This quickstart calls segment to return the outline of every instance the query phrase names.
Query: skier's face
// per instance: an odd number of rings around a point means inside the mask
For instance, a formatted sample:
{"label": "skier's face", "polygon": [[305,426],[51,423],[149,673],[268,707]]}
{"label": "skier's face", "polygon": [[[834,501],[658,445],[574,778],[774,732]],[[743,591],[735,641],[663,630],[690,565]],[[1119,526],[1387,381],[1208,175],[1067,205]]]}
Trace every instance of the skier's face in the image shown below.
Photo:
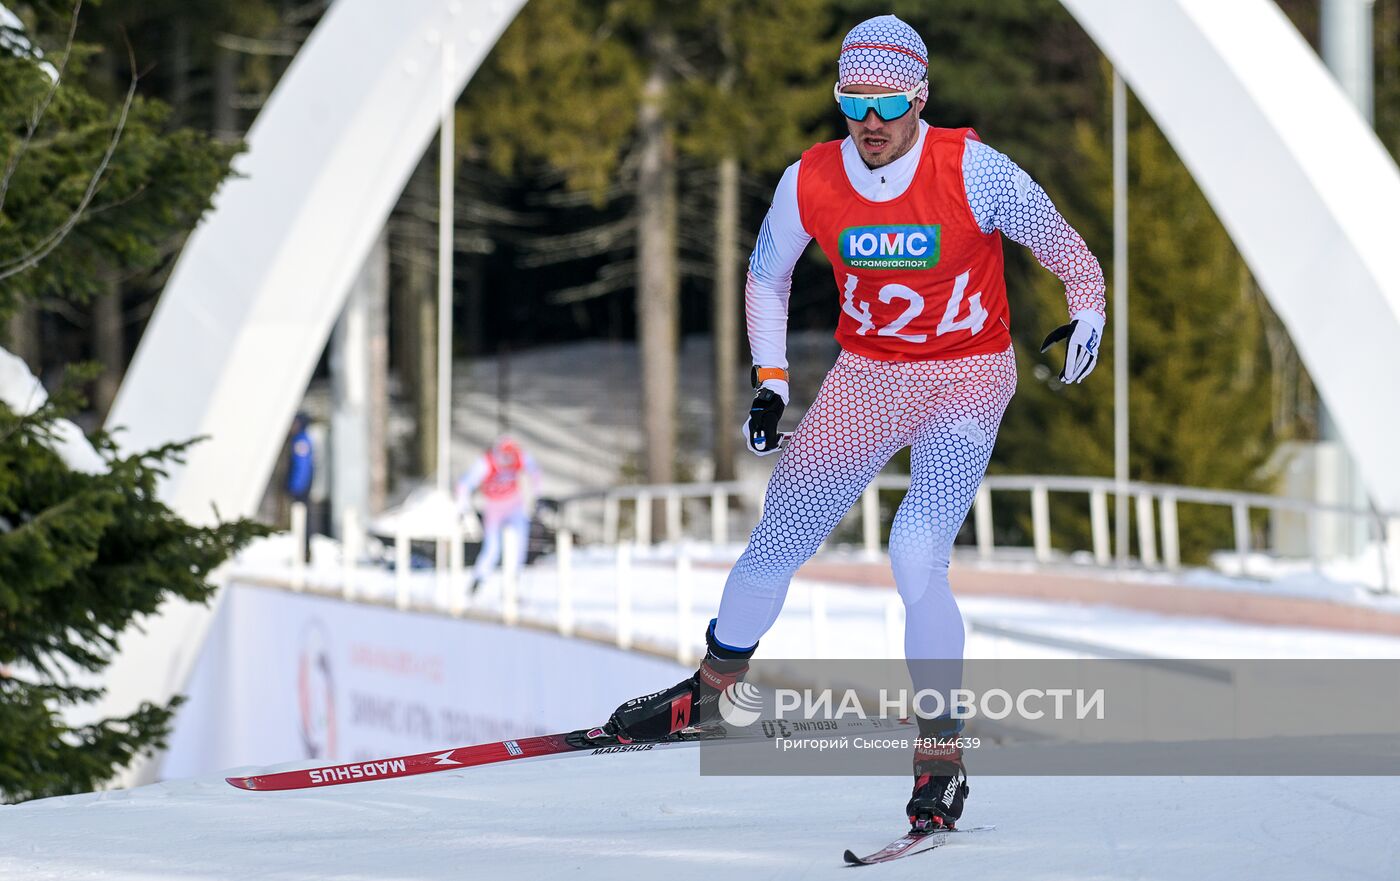
{"label": "skier's face", "polygon": [[[918,120],[925,102],[914,98],[909,112],[894,120],[883,120],[872,108],[862,121],[856,121],[846,118],[848,131],[860,155],[868,167],[875,168],[886,165],[908,152],[917,140],[918,132]],[[842,86],[842,91],[853,94],[872,94],[887,93],[892,90],[886,86],[858,84]]]}

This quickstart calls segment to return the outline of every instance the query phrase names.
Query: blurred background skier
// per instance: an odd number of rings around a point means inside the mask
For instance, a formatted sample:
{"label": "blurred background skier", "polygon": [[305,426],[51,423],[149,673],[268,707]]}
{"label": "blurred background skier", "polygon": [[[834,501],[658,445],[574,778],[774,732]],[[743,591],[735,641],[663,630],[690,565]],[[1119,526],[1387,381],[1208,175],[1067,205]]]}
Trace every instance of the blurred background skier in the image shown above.
{"label": "blurred background skier", "polygon": [[459,510],[465,512],[473,510],[473,495],[479,491],[483,498],[481,514],[483,533],[482,543],[471,573],[471,590],[473,594],[501,559],[503,530],[510,529],[516,534],[512,559],[506,561],[506,566],[518,569],[524,566],[528,550],[531,513],[540,488],[540,471],[533,458],[511,436],[503,435],[459,477],[456,487],[456,499]]}

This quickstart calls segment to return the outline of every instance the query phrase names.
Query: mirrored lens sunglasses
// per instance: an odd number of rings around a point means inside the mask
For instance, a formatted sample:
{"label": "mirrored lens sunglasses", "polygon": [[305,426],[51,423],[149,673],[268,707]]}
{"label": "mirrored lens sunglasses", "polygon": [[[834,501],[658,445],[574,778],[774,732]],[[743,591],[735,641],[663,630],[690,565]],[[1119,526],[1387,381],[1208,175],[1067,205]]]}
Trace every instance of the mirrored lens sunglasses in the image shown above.
{"label": "mirrored lens sunglasses", "polygon": [[900,118],[908,112],[912,105],[912,101],[924,87],[923,82],[908,91],[900,92],[869,94],[858,94],[842,92],[839,83],[833,89],[834,96],[844,115],[854,121],[863,121],[872,108],[883,121],[890,121]]}

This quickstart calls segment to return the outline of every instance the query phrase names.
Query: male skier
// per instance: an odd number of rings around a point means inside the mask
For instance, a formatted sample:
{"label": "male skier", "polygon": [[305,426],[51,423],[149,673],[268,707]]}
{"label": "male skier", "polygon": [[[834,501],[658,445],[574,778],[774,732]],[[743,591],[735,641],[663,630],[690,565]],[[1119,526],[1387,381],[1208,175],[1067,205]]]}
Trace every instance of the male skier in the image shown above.
{"label": "male skier", "polygon": [[[633,740],[655,739],[715,719],[719,692],[743,675],[760,639],[777,618],[793,573],[811,556],[894,452],[911,446],[910,487],[891,525],[889,552],[896,585],[906,608],[905,649],[915,687],[957,685],[927,680],[937,665],[915,663],[921,659],[944,660],[960,675],[964,628],[947,576],[952,543],[973,501],[1017,380],[1008,322],[1001,235],[1023,245],[1065,284],[1070,320],[1046,341],[1070,340],[1061,382],[1078,383],[1094,368],[1105,317],[1104,281],[1099,263],[1041,188],[1009,158],[982,143],[971,129],[934,129],[919,119],[928,96],[927,51],[917,32],[893,15],[861,22],[842,41],[835,95],[850,137],[814,146],[784,172],[750,260],[745,304],[756,394],[745,431],[750,449],[760,456],[783,450],[769,481],[761,520],[728,577],[718,613],[706,632],[707,654],[695,675],[672,688],[626,702],[611,715],[606,731]],[[788,400],[786,321],[793,266],[813,238],[833,265],[841,313],[836,334],[842,350],[810,409],[785,444],[777,425]],[[905,811],[917,833],[955,826],[968,793],[956,723],[945,717],[919,720],[921,739],[914,758],[914,791]]]}

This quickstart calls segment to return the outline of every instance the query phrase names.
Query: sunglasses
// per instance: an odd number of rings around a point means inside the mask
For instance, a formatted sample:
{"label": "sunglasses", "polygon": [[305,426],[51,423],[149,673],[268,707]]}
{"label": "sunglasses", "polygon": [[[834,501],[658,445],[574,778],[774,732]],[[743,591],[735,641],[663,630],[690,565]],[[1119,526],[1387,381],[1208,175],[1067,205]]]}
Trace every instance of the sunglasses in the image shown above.
{"label": "sunglasses", "polygon": [[834,96],[844,115],[851,120],[858,122],[864,120],[869,111],[873,109],[879,118],[885,121],[890,121],[900,118],[910,110],[913,100],[925,85],[921,83],[909,91],[901,92],[870,94],[855,94],[842,92],[839,83],[833,89]]}

